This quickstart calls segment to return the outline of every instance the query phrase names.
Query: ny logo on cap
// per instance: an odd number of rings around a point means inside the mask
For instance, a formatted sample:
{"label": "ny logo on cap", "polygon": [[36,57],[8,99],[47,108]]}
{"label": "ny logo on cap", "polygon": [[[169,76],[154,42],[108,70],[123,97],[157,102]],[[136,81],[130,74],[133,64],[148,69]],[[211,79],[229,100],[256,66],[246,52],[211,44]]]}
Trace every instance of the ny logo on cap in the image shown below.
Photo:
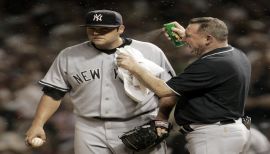
{"label": "ny logo on cap", "polygon": [[103,18],[102,14],[94,14],[93,21],[102,21],[102,16]]}

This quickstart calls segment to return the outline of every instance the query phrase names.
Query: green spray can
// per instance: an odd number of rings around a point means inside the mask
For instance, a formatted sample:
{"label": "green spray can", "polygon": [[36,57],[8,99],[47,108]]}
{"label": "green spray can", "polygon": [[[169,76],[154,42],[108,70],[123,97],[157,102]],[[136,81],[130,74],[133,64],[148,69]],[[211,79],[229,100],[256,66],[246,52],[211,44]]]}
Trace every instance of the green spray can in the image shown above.
{"label": "green spray can", "polygon": [[180,37],[174,32],[172,30],[173,27],[176,27],[175,24],[171,23],[166,23],[168,24],[164,24],[164,26],[165,30],[171,39],[171,40],[176,47],[179,47],[185,45],[185,42],[181,41],[180,42]]}

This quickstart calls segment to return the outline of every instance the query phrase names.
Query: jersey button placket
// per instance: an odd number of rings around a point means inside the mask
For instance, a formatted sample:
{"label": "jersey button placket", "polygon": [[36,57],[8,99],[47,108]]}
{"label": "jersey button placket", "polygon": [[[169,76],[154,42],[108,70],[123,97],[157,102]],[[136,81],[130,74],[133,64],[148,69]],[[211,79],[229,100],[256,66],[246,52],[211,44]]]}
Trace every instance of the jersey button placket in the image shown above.
{"label": "jersey button placket", "polygon": [[113,55],[109,55],[105,54],[104,56],[103,65],[103,75],[102,82],[103,84],[102,89],[102,93],[101,110],[101,115],[105,117],[109,117],[113,112],[112,106],[111,102],[113,97],[111,91],[111,74],[112,76],[111,72],[113,69],[112,62],[114,61],[114,57]]}
{"label": "jersey button placket", "polygon": [[[107,115],[109,113],[109,109],[107,109],[109,108],[105,109],[105,114]],[[105,101],[108,102],[110,100],[109,97],[105,97]]]}
{"label": "jersey button placket", "polygon": [[[110,121],[106,121],[105,124],[105,128],[106,136],[107,140],[112,140],[111,133],[112,135],[112,129],[111,131],[112,125],[111,127],[112,123]],[[107,93],[105,93],[104,104],[106,105],[102,108],[104,109],[104,114],[106,117],[109,113],[109,110],[110,106],[106,104],[110,103],[107,101],[110,101],[109,94]],[[105,91],[108,91],[109,87],[110,89],[109,83],[105,83]]]}
{"label": "jersey button placket", "polygon": [[103,102],[104,104],[102,109],[103,111],[103,113],[106,117],[108,115],[110,111],[108,110],[110,110],[110,106],[108,104],[110,100],[110,93],[106,93],[109,91],[110,85],[108,82],[107,84],[105,80],[104,86],[105,84],[104,89],[105,94],[103,98]]}

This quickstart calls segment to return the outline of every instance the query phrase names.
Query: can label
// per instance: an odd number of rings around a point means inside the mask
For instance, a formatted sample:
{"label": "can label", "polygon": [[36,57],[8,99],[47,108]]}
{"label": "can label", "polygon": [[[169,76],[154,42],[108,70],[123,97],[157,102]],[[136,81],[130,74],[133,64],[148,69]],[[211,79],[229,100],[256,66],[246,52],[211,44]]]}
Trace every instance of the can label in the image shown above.
{"label": "can label", "polygon": [[176,47],[179,47],[185,45],[185,42],[184,41],[180,41],[180,37],[174,32],[172,30],[173,27],[176,27],[175,24],[171,23],[166,23],[168,24],[164,24],[164,27],[167,33],[171,39],[171,40]]}

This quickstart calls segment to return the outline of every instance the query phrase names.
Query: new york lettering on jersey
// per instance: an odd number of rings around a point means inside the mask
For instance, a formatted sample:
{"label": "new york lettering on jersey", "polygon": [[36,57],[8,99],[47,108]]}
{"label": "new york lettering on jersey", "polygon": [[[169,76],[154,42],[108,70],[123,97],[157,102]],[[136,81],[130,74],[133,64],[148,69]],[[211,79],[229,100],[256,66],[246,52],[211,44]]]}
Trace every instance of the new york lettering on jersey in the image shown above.
{"label": "new york lettering on jersey", "polygon": [[[73,79],[79,84],[83,84],[82,83],[94,80],[99,80],[101,79],[101,75],[102,75],[99,68],[97,69],[91,69],[80,72],[76,74],[72,75]],[[116,79],[118,76],[117,70],[115,67],[112,72],[113,74],[112,73],[112,78]]]}

